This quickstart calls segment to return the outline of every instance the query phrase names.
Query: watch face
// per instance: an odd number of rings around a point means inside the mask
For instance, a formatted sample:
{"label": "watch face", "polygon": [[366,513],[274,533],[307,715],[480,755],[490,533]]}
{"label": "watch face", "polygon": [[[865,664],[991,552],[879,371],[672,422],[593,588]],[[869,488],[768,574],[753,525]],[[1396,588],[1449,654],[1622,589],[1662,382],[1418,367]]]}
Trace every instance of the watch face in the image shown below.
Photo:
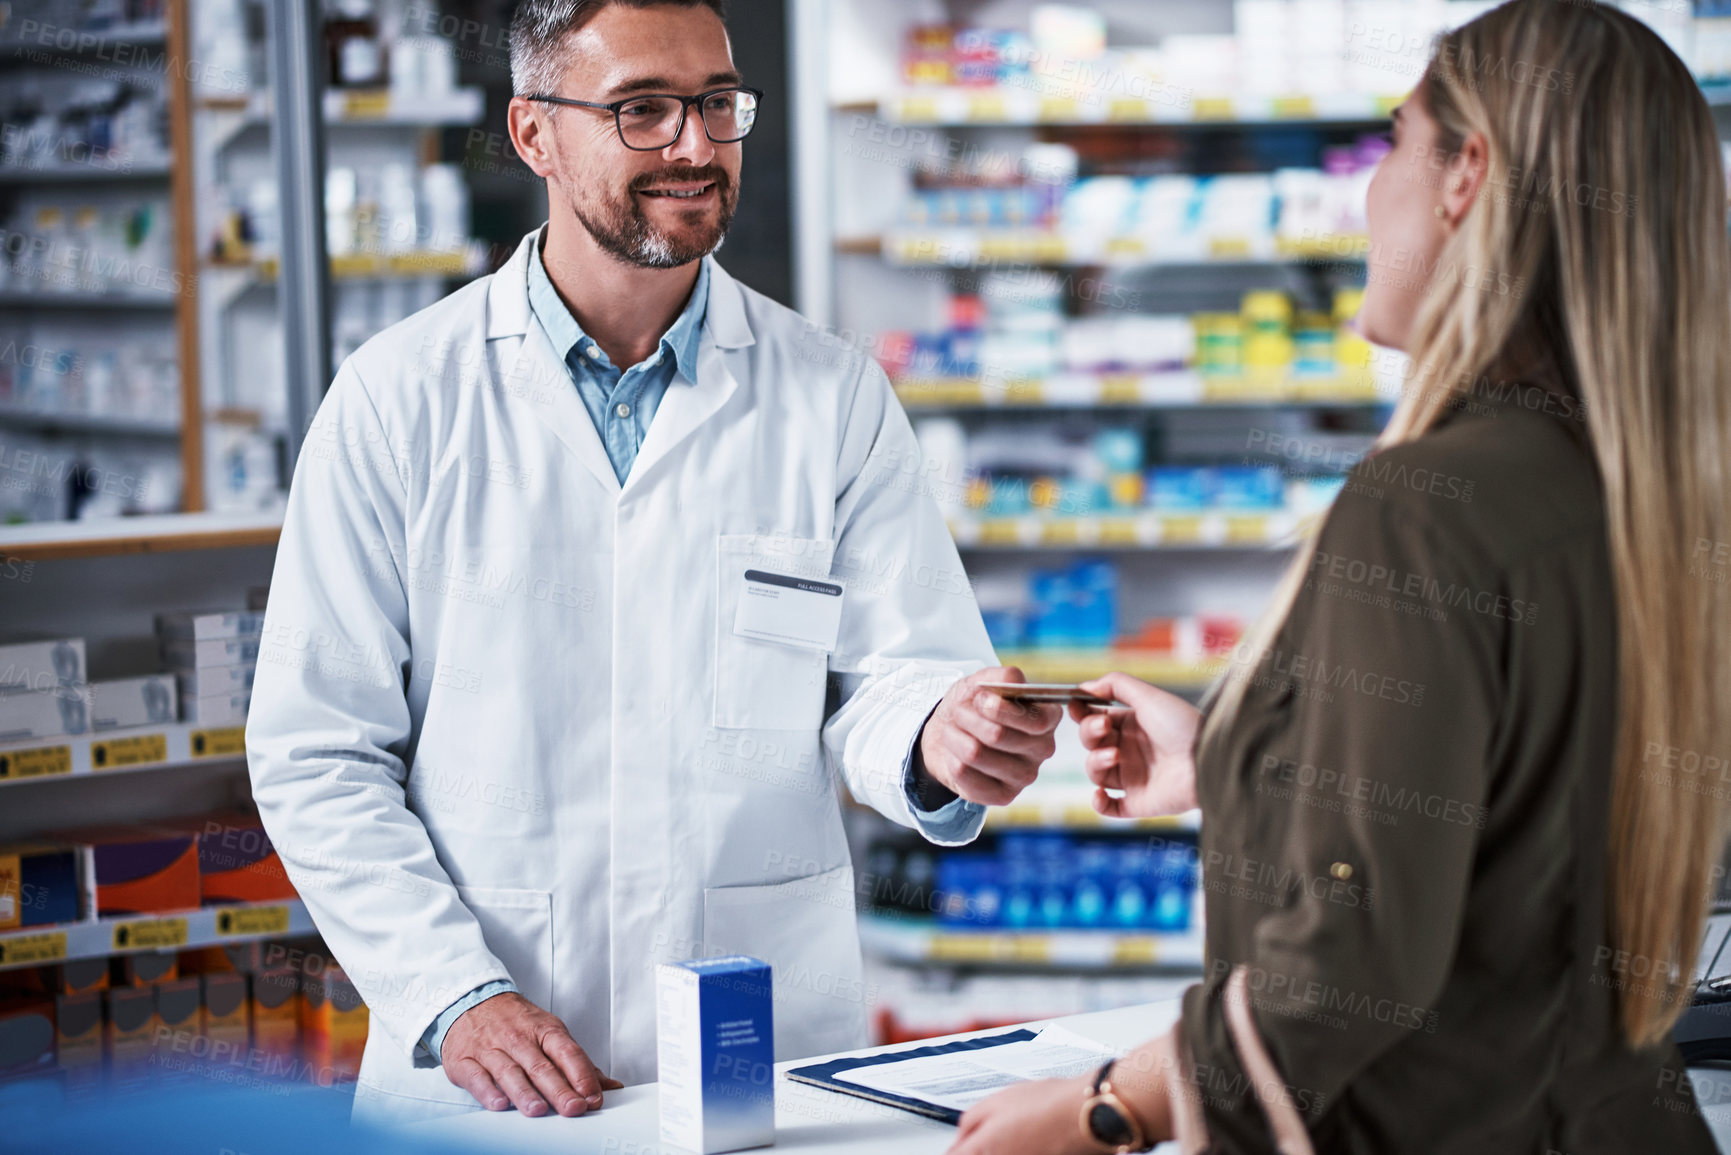
{"label": "watch face", "polygon": [[1101,1102],[1093,1105],[1089,1112],[1089,1127],[1094,1137],[1104,1143],[1114,1146],[1120,1146],[1131,1141],[1133,1137],[1131,1128],[1121,1113],[1109,1103]]}

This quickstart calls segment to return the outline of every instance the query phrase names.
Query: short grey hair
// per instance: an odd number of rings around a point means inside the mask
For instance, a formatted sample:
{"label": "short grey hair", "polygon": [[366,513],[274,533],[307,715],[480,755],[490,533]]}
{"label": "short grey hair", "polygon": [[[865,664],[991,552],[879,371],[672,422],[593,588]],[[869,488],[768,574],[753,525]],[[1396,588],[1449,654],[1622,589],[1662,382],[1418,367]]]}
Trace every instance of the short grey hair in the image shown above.
{"label": "short grey hair", "polygon": [[606,7],[617,5],[635,8],[645,8],[665,4],[683,7],[708,7],[725,20],[725,0],[520,0],[510,18],[509,41],[513,94],[519,96],[556,93],[567,64],[564,48],[568,38]]}

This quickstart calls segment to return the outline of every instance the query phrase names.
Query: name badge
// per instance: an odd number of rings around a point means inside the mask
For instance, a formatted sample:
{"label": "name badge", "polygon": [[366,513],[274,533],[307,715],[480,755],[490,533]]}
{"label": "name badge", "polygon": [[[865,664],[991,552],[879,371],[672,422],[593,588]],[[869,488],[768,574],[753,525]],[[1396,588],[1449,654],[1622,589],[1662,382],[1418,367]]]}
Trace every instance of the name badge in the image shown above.
{"label": "name badge", "polygon": [[840,584],[757,569],[747,569],[735,617],[734,633],[739,636],[804,648],[833,652],[838,639],[844,590]]}

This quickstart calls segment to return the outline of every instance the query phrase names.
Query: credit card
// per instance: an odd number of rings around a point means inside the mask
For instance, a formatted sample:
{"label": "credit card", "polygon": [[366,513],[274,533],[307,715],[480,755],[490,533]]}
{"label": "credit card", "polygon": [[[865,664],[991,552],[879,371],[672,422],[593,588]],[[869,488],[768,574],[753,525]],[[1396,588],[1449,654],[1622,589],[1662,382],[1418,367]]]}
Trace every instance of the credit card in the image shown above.
{"label": "credit card", "polygon": [[1113,699],[1089,693],[1076,684],[989,682],[977,684],[979,688],[993,692],[1007,700],[1025,704],[1078,702],[1089,705],[1105,707],[1125,705]]}

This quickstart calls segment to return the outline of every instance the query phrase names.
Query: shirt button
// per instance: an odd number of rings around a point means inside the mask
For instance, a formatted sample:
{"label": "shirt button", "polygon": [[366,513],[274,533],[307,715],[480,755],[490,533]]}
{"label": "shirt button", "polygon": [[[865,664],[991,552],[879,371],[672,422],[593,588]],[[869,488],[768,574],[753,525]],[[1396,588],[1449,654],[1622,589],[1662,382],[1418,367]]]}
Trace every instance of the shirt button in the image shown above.
{"label": "shirt button", "polygon": [[586,355],[593,359],[598,359],[600,351],[597,345],[591,343],[585,350]]}
{"label": "shirt button", "polygon": [[1330,869],[1330,876],[1339,881],[1347,881],[1354,875],[1353,867],[1347,862],[1334,862]]}
{"label": "shirt button", "polygon": [[631,406],[624,402],[617,404],[615,412],[621,418],[628,418],[631,414]]}

